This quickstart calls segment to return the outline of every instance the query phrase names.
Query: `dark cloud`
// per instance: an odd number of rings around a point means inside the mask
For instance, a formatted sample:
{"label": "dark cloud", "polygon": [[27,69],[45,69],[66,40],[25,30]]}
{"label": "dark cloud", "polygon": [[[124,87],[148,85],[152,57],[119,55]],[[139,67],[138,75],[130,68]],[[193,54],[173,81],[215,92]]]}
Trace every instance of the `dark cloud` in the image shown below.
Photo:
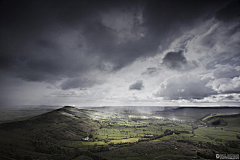
{"label": "dark cloud", "polygon": [[168,68],[170,69],[177,70],[182,70],[180,71],[189,70],[197,67],[197,63],[195,61],[191,62],[188,62],[185,56],[184,55],[182,50],[181,50],[177,52],[168,52],[163,59],[163,60],[162,64]]}
{"label": "dark cloud", "polygon": [[187,61],[184,55],[183,56],[183,51],[178,51],[180,52],[168,52],[163,59],[163,65],[164,65],[171,69],[177,69],[182,68],[180,67],[187,64]]}
{"label": "dark cloud", "polygon": [[52,49],[50,48],[54,49],[56,46],[57,48],[56,44],[53,43],[53,42],[46,40],[39,40],[37,43],[40,47],[44,48],[48,48]]}
{"label": "dark cloud", "polygon": [[[12,0],[10,1],[5,0],[1,2],[0,17],[0,49],[0,69],[28,81],[53,82],[66,78],[72,79],[77,78],[83,79],[86,74],[94,70],[102,70],[101,66],[107,63],[111,66],[108,70],[114,72],[130,64],[140,57],[149,57],[157,54],[160,48],[160,52],[166,49],[174,39],[178,38],[184,31],[190,29],[196,25],[198,20],[204,20],[213,16],[215,11],[219,10],[227,1],[211,1],[206,3],[205,1],[193,1],[189,0],[179,1],[174,0],[168,1],[106,1],[108,0],[100,1],[95,0],[83,1],[72,0],[66,1],[62,0],[54,1],[41,0],[25,1]],[[176,55],[170,52],[163,61],[171,68],[175,69],[180,65],[188,64],[183,54]],[[61,88],[66,89],[77,87],[81,87],[82,83],[76,80],[69,81]],[[86,86],[91,87],[95,82],[88,82]]]}
{"label": "dark cloud", "polygon": [[233,1],[225,7],[221,9],[217,12],[216,13],[216,18],[223,21],[230,21],[232,20],[240,17],[240,2],[239,0],[235,0]]}
{"label": "dark cloud", "polygon": [[91,87],[97,83],[100,83],[98,82],[97,82],[94,80],[86,78],[79,79],[75,78],[71,79],[69,79],[62,83],[60,86],[63,90],[74,89],[74,88],[78,88],[82,89],[83,88],[87,88]]}
{"label": "dark cloud", "polygon": [[129,90],[142,90],[143,86],[144,88],[143,81],[141,80],[139,80],[129,86]]}
{"label": "dark cloud", "polygon": [[14,63],[14,66],[11,66],[11,71],[14,71],[17,76],[23,79],[28,81],[53,82],[57,80],[60,80],[66,77],[70,78],[79,76],[79,74],[83,74],[90,70],[95,65],[90,61],[86,62],[80,57],[86,58],[86,57],[80,55],[71,57],[67,57],[72,55],[70,54],[68,55],[50,55],[46,57],[40,57],[24,59],[16,59]]}

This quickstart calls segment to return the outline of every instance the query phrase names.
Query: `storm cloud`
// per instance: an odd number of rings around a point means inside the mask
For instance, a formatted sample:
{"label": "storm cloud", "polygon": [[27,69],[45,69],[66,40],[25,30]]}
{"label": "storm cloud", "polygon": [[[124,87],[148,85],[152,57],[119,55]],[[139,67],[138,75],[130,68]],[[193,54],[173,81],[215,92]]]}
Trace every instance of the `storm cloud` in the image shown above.
{"label": "storm cloud", "polygon": [[[165,39],[171,40],[179,36],[181,27],[192,27],[194,21],[199,18],[204,18],[206,13],[215,8],[216,11],[224,3],[215,1],[209,3],[205,3],[189,1],[184,2],[174,1],[136,1],[132,2],[126,1],[79,1],[71,0],[67,2],[62,0],[58,1],[47,1],[43,0],[39,1],[16,1],[3,1],[1,5],[1,26],[0,30],[1,36],[1,69],[10,72],[18,77],[22,78],[29,81],[55,81],[67,77],[73,78],[77,75],[80,76],[93,69],[100,69],[101,63],[110,63],[112,67],[108,70],[114,71],[118,70],[130,64],[138,58],[157,54],[160,45],[164,51],[169,45]],[[176,24],[181,21],[181,26],[176,26]],[[162,6],[169,6],[167,8]],[[193,13],[187,14],[192,11]]]}
{"label": "storm cloud", "polygon": [[[239,94],[240,54],[240,47],[239,0],[214,0],[204,1],[182,0],[155,1],[139,0],[134,1],[124,0],[118,0],[114,1],[106,0],[101,1],[97,0],[67,0],[28,0],[24,1],[14,0],[2,0],[0,8],[0,82],[0,88],[8,93],[1,101],[11,101],[17,96],[23,103],[30,95],[22,96],[19,91],[13,89],[18,87],[30,94],[32,86],[37,86],[40,93],[38,98],[35,94],[35,99],[39,99],[38,104],[42,101],[53,103],[60,101],[56,97],[70,97],[67,102],[72,102],[71,97],[85,97],[80,100],[90,102],[94,100],[108,103],[114,101],[126,100],[132,92],[136,89],[135,101],[151,101],[156,102],[160,98],[174,100],[187,99],[185,100],[200,99],[216,94]],[[85,93],[82,89],[87,89]]]}
{"label": "storm cloud", "polygon": [[223,21],[233,21],[231,20],[235,19],[240,16],[240,1],[238,0],[234,0],[225,7],[220,9],[217,13],[216,11],[216,18]]}

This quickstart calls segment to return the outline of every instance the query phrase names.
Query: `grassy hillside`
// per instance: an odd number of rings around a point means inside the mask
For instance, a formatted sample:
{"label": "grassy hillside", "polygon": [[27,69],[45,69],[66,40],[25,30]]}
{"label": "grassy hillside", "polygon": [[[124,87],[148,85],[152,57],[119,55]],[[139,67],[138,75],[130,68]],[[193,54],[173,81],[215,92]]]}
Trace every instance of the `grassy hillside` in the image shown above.
{"label": "grassy hillside", "polygon": [[240,117],[240,113],[223,113],[221,114],[211,114],[203,118],[202,121],[208,121],[212,119],[219,118],[229,118],[236,117]]}
{"label": "grassy hillside", "polygon": [[[65,159],[66,157],[62,155],[68,154],[65,152],[75,152],[74,148],[68,147],[68,143],[63,143],[69,140],[71,141],[70,146],[74,144],[75,141],[81,141],[82,138],[87,136],[87,132],[95,130],[99,128],[99,124],[89,119],[89,115],[91,111],[81,110],[75,108],[69,107],[65,107],[60,109],[56,110],[34,117],[27,120],[8,123],[2,124],[0,126],[0,137],[2,137],[0,140],[0,151],[1,155],[5,157],[9,157],[17,159],[30,159],[30,157],[33,159],[61,159]],[[67,155],[68,159],[73,158],[77,156],[71,155],[72,156]]]}

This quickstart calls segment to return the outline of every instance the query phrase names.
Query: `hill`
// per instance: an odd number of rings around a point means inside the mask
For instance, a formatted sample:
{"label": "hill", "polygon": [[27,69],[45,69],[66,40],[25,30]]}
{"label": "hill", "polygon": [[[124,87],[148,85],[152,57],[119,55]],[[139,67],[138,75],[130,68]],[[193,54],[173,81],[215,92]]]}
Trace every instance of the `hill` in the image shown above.
{"label": "hill", "polygon": [[0,125],[0,137],[2,137],[0,140],[0,152],[2,157],[8,157],[18,159],[71,159],[81,154],[82,150],[75,150],[71,148],[63,147],[66,145],[61,145],[64,141],[69,140],[75,141],[76,140],[80,140],[84,137],[86,137],[88,132],[95,130],[99,128],[99,124],[91,120],[89,115],[94,111],[79,109],[73,107],[67,106],[29,119],[21,121],[6,123]]}

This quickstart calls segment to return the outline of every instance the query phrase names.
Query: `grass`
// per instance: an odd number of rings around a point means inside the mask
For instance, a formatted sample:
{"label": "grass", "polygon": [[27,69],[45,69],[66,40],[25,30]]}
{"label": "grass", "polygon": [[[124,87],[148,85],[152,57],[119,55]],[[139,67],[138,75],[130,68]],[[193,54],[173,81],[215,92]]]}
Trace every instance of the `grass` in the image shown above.
{"label": "grass", "polygon": [[82,141],[72,141],[66,140],[62,140],[58,142],[61,146],[68,147],[77,147],[75,148],[80,147],[84,144],[83,143]]}
{"label": "grass", "polygon": [[94,144],[101,145],[109,145],[103,141],[91,142],[89,142],[85,141],[87,142],[82,142],[83,145],[96,145]]}
{"label": "grass", "polygon": [[203,128],[199,128],[194,131],[196,133],[194,134],[206,136],[210,137],[214,139],[232,140],[239,140],[236,138],[236,134],[228,132],[225,131],[218,128],[210,127],[204,128],[206,127],[201,127]]}
{"label": "grass", "polygon": [[131,138],[127,139],[115,140],[112,140],[108,143],[112,143],[111,142],[115,144],[124,143],[133,143],[138,141],[140,139],[138,138]]}

